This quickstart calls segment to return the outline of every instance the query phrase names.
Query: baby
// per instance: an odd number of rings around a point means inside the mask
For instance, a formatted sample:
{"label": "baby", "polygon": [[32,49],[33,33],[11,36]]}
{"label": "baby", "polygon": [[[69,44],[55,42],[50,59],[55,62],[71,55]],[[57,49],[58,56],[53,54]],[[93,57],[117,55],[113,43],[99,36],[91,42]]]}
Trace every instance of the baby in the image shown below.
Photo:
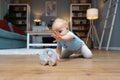
{"label": "baby", "polygon": [[81,53],[81,54],[83,57],[89,59],[87,58],[92,58],[93,55],[91,51],[90,50],[83,41],[72,32],[69,30],[69,28],[68,24],[64,19],[56,18],[54,22],[53,21],[52,29],[54,33],[52,36],[54,38],[55,38],[54,42],[57,42],[57,46],[56,49],[58,60],[60,60],[60,58],[70,58],[68,57],[74,53],[79,53],[77,52]]}

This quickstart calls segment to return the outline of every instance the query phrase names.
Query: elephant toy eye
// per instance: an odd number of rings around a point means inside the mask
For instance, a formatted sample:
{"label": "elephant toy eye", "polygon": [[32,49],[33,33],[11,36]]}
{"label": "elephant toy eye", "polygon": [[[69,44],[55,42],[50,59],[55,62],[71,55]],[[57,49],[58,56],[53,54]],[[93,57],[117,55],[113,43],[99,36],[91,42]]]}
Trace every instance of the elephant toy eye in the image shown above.
{"label": "elephant toy eye", "polygon": [[50,58],[53,54],[53,52],[49,50],[47,52],[48,56],[50,56]]}

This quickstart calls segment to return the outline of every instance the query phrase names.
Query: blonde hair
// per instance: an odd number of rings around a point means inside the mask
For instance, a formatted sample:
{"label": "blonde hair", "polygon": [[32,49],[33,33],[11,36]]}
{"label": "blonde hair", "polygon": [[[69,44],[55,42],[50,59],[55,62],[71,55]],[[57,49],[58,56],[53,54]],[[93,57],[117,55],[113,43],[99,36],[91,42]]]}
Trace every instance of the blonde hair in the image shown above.
{"label": "blonde hair", "polygon": [[66,20],[60,18],[56,18],[54,22],[53,21],[52,29],[65,27],[68,27],[68,24]]}

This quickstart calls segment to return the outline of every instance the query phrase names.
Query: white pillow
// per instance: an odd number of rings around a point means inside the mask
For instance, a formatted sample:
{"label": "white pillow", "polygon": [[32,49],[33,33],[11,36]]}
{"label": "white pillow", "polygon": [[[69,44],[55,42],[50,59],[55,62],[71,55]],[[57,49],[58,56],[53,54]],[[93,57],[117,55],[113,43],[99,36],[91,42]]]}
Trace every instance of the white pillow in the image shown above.
{"label": "white pillow", "polygon": [[8,22],[8,26],[9,26],[11,32],[14,32],[13,24],[10,22]]}

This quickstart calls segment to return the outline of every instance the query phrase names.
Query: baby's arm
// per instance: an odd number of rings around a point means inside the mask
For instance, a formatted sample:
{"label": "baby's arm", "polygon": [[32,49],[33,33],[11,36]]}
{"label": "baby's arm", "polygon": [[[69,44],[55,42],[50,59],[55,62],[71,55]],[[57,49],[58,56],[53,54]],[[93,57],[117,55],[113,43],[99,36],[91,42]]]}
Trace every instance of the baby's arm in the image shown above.
{"label": "baby's arm", "polygon": [[62,41],[67,42],[65,41],[69,41],[73,39],[73,35],[69,34],[65,34],[67,35],[61,36],[62,40]]}
{"label": "baby's arm", "polygon": [[62,36],[58,33],[54,34],[51,36],[54,37],[56,40],[54,42],[62,41],[63,42],[69,41],[73,39],[73,35],[69,34],[67,34],[63,36]]}
{"label": "baby's arm", "polygon": [[60,60],[60,56],[62,49],[63,48],[59,46],[58,45],[56,49],[58,60]]}

